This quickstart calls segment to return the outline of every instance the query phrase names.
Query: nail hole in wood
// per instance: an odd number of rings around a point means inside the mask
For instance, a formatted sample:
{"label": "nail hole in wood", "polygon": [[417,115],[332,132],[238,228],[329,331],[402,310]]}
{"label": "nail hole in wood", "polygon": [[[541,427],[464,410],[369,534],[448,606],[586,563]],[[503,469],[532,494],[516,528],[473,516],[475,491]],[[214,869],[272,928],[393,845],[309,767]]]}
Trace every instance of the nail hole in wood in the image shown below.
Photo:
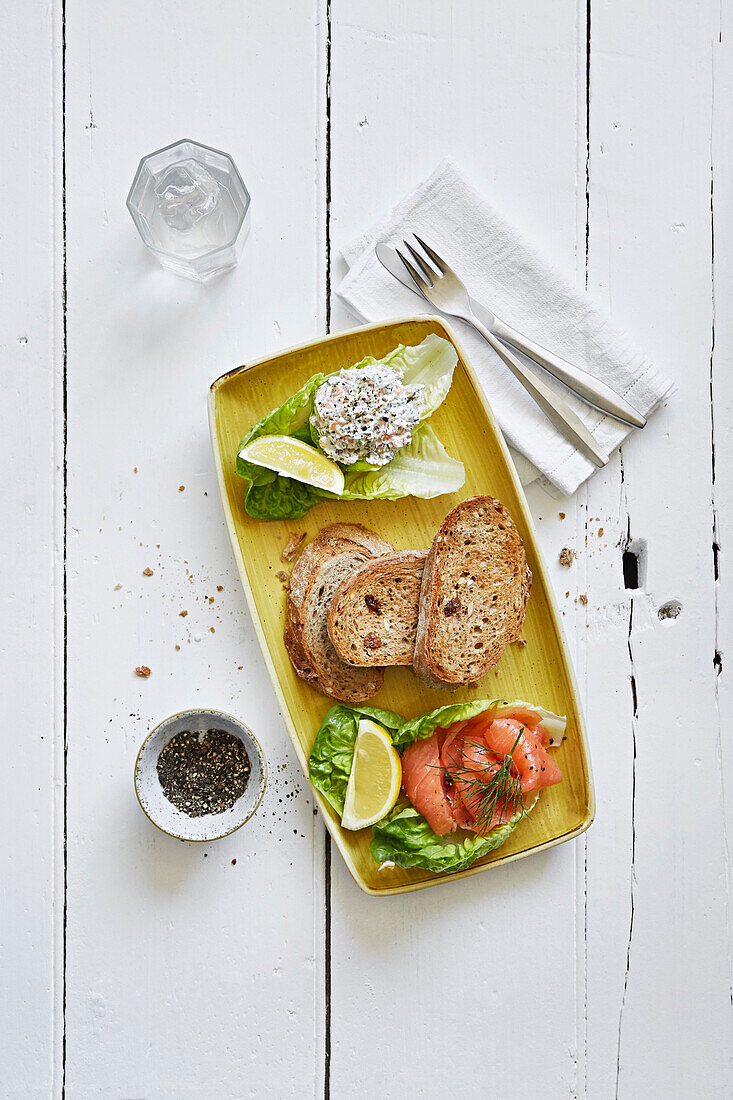
{"label": "nail hole in wood", "polygon": [[644,540],[636,539],[628,542],[623,552],[622,563],[625,589],[633,591],[644,587],[646,579],[646,544]]}
{"label": "nail hole in wood", "polygon": [[623,552],[623,563],[624,585],[627,590],[633,590],[638,589],[639,585],[638,578],[638,561],[636,555],[630,549]]}

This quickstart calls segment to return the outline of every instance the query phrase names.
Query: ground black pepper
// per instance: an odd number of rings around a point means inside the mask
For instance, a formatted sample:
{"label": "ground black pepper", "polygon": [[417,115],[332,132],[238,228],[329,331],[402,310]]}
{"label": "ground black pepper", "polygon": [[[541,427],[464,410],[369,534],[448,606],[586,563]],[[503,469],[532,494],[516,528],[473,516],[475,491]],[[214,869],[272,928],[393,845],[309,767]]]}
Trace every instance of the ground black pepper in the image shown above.
{"label": "ground black pepper", "polygon": [[223,812],[231,808],[246,788],[251,772],[251,763],[241,740],[228,732],[215,729],[199,732],[184,731],[174,736],[160,753],[157,763],[157,773],[165,795],[171,803],[191,817]]}

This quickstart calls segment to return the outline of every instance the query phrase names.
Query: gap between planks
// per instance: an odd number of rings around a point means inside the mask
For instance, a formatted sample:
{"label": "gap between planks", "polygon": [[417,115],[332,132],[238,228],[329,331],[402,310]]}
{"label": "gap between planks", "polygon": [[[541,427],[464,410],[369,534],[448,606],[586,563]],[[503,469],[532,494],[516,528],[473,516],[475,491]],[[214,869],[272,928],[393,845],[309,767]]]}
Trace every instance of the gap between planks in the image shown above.
{"label": "gap between planks", "polygon": [[52,10],[55,27],[55,59],[58,69],[55,79],[55,97],[54,124],[60,137],[57,143],[54,179],[54,218],[56,226],[58,269],[55,275],[56,292],[59,298],[58,304],[60,356],[59,385],[60,416],[56,428],[56,445],[60,453],[60,477],[56,481],[57,500],[55,508],[61,543],[56,558],[56,588],[61,590],[61,604],[56,627],[57,639],[62,655],[60,676],[56,686],[56,699],[54,718],[55,731],[61,742],[61,751],[57,757],[57,790],[60,786],[60,803],[57,807],[56,833],[61,835],[62,841],[59,890],[62,895],[60,938],[57,929],[55,935],[60,941],[60,967],[56,971],[56,980],[61,982],[56,998],[61,1010],[60,1056],[54,1056],[54,1092],[64,1100],[66,1093],[67,1026],[67,935],[68,857],[68,574],[67,568],[68,548],[68,348],[67,215],[66,94],[67,90],[66,69],[67,44],[66,25],[66,0],[59,0]]}
{"label": "gap between planks", "polygon": [[[324,308],[325,332],[330,334],[332,313],[331,296],[331,264],[332,252],[331,229],[331,101],[332,41],[332,11],[331,0],[325,0],[324,26],[325,32],[325,61],[323,94],[325,109],[324,161],[324,263],[325,267]],[[324,1007],[323,1090],[323,1100],[330,1100],[331,1090],[331,1000],[332,896],[331,870],[332,862],[332,847],[330,835],[322,823],[325,836],[324,851],[324,977],[323,1003]]]}
{"label": "gap between planks", "polygon": [[[721,785],[721,803],[724,812],[726,800],[722,738],[719,681],[723,671],[723,656],[720,646],[720,552],[716,474],[715,361],[716,341],[716,318],[717,302],[715,242],[716,223],[715,208],[716,64],[716,47],[713,43],[711,73],[710,150],[710,196],[709,215],[710,237],[710,285],[711,307],[709,373],[710,403],[712,537],[714,592],[714,651],[713,662],[715,674],[714,696],[717,719],[716,751]],[[733,952],[731,944],[730,851],[726,813],[722,814],[726,919],[728,951],[728,974],[730,1003],[733,1007]],[[719,11],[717,46],[722,45],[722,5]]]}

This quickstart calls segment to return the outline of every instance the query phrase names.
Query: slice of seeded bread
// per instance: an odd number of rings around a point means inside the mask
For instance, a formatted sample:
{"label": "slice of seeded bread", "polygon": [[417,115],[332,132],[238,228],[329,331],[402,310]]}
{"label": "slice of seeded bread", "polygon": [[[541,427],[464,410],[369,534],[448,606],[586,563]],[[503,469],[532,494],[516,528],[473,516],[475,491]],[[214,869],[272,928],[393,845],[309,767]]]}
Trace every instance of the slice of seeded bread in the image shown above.
{"label": "slice of seeded bread", "polygon": [[328,616],[328,632],[336,652],[343,660],[360,667],[411,665],[416,635],[420,592],[424,567],[428,552],[424,550],[403,550],[366,562],[342,581],[333,598]]}
{"label": "slice of seeded bread", "polygon": [[333,648],[327,629],[328,612],[334,593],[344,578],[365,562],[381,554],[390,553],[394,548],[373,532],[357,524],[335,524],[322,530],[302,552],[291,573],[284,639],[291,661],[298,675],[324,694],[345,702],[358,702],[370,698],[383,686],[383,673],[381,669],[362,670],[344,663]]}
{"label": "slice of seeded bread", "polygon": [[511,517],[501,502],[490,497],[474,497],[459,504],[444,520],[432,544],[424,570],[413,666],[418,676],[432,687],[451,687],[474,684],[498,663],[506,646],[520,637],[532,580],[522,541]]}

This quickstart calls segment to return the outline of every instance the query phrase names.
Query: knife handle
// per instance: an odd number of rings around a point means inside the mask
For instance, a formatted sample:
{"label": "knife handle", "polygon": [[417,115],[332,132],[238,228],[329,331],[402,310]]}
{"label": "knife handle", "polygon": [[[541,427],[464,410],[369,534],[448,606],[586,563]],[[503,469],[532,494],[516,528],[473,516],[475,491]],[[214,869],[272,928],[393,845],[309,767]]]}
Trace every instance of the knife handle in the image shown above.
{"label": "knife handle", "polygon": [[609,457],[596,441],[583,422],[564,400],[549,387],[543,380],[529,369],[468,309],[465,313],[455,314],[473,326],[491,346],[558,430],[568,439],[592,462],[599,467],[605,466],[609,461]]}
{"label": "knife handle", "polygon": [[643,428],[647,421],[620,395],[607,385],[580,368],[569,363],[516,331],[497,318],[494,318],[493,332],[496,337],[512,346],[527,356],[595,407],[634,427]]}

